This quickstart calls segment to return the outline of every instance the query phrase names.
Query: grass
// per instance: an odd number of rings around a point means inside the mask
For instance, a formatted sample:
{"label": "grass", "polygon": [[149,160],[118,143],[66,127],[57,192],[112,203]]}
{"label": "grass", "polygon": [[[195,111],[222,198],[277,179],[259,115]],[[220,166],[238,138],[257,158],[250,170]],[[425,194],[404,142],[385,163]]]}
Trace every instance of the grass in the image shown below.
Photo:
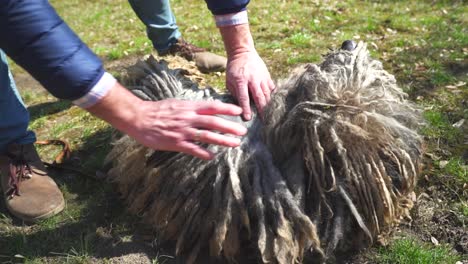
{"label": "grass", "polygon": [[[427,151],[432,154],[424,173],[430,181],[421,180],[422,188],[433,185],[454,190],[456,197],[442,202],[467,219],[468,215],[466,160],[468,134],[465,129],[452,126],[462,119],[468,120],[467,104],[468,16],[468,6],[462,1],[364,1],[351,0],[345,1],[273,1],[257,0],[249,3],[249,18],[257,49],[265,61],[275,79],[286,76],[292,68],[302,63],[316,63],[331,49],[339,47],[342,41],[349,39],[366,41],[373,57],[383,62],[385,69],[395,75],[399,83],[408,93],[411,99],[423,106],[426,124],[421,130],[428,144]],[[68,140],[73,150],[73,156],[69,164],[83,173],[53,170],[53,175],[67,199],[67,206],[62,214],[32,226],[13,221],[6,213],[4,205],[0,205],[0,255],[0,261],[36,263],[91,263],[98,253],[106,252],[107,235],[115,238],[132,236],[138,227],[138,220],[125,212],[124,207],[110,184],[89,178],[102,169],[103,160],[110,147],[112,132],[108,125],[67,102],[58,100],[45,93],[19,87],[31,114],[30,128],[36,131],[39,139],[59,138]],[[69,25],[104,61],[106,66],[134,57],[140,57],[152,52],[152,45],[146,36],[145,29],[125,0],[80,1],[76,0],[63,1],[51,0],[50,2]],[[223,44],[204,1],[186,0],[173,0],[171,4],[176,15],[182,35],[189,41],[219,54],[224,54]],[[431,263],[450,263],[457,258],[447,246],[431,247],[418,240],[397,240],[394,244],[379,251],[375,257],[378,263],[421,263],[418,258],[430,260]],[[42,147],[38,150],[45,160],[50,161],[61,150],[56,147]],[[211,85],[223,86],[223,76],[213,74],[205,76]],[[163,263],[155,253],[151,258],[154,263]],[[99,260],[104,263],[110,260],[105,256],[100,256]],[[15,75],[23,71],[13,65]],[[104,237],[99,230],[105,230]]]}
{"label": "grass", "polygon": [[460,158],[453,158],[448,161],[448,162],[443,169],[445,173],[451,175],[457,179],[461,181],[462,184],[467,184],[468,182],[468,178],[467,167],[468,166],[464,165],[464,161]]}
{"label": "grass", "polygon": [[453,253],[450,247],[446,245],[436,246],[431,246],[410,238],[404,238],[393,242],[389,247],[380,249],[375,260],[382,264],[442,264],[455,263],[461,259],[460,257]]}
{"label": "grass", "polygon": [[447,144],[454,144],[458,143],[459,139],[461,139],[462,131],[452,126],[452,122],[451,122],[446,114],[440,110],[429,110],[424,113],[425,118],[429,125],[422,129],[422,132],[426,137],[438,140],[443,140]]}

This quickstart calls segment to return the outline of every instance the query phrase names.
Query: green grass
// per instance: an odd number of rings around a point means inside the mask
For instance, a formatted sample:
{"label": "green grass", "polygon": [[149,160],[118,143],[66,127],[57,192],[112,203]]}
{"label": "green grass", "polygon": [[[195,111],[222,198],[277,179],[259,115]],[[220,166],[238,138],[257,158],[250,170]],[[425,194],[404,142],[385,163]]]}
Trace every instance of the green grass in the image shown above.
{"label": "green grass", "polygon": [[51,3],[63,17],[72,29],[100,56],[106,59],[112,60],[119,59],[130,54],[142,54],[149,53],[152,47],[151,43],[146,37],[144,31],[144,27],[140,22],[129,5],[127,1],[113,1],[109,0],[101,1],[51,1]]}
{"label": "green grass", "polygon": [[454,177],[460,181],[461,181],[461,184],[468,184],[468,178],[467,167],[464,163],[464,161],[460,158],[453,158],[448,161],[448,162],[443,169],[445,173]]}
{"label": "green grass", "polygon": [[461,259],[460,257],[453,253],[449,247],[445,245],[441,246],[431,246],[406,237],[405,239],[396,240],[388,247],[379,249],[376,259],[380,264],[444,264],[455,263]]}
{"label": "green grass", "polygon": [[[466,165],[462,157],[466,150],[467,132],[452,126],[459,120],[468,118],[467,104],[468,16],[468,6],[462,1],[358,1],[354,0],[342,1],[276,1],[256,0],[249,4],[249,18],[257,49],[265,61],[275,79],[286,76],[291,69],[303,63],[320,62],[322,55],[339,46],[346,39],[362,40],[367,43],[372,55],[383,62],[385,69],[392,73],[411,98],[424,107],[425,126],[420,129],[426,140],[428,151],[439,158],[429,161],[425,174],[432,182],[457,193],[458,199],[443,201],[467,218],[467,193],[463,186],[467,182]],[[44,93],[19,87],[24,100],[30,106],[31,118],[30,128],[36,132],[39,139],[61,138],[70,142],[73,152],[73,158],[69,165],[83,172],[54,171],[53,175],[64,194],[68,205],[62,214],[32,226],[25,226],[11,219],[3,206],[0,202],[0,261],[22,261],[28,263],[87,263],[96,253],[102,240],[95,230],[106,230],[115,237],[130,237],[138,224],[138,220],[128,215],[110,184],[88,178],[101,169],[103,160],[110,147],[111,131],[108,125],[80,109]],[[107,68],[113,62],[136,56],[140,57],[152,52],[152,43],[147,39],[144,27],[125,0],[80,1],[76,0],[61,1],[51,0],[51,4],[71,27],[104,61]],[[224,47],[212,17],[203,1],[189,0],[175,0],[171,1],[183,38],[219,54],[224,54]],[[430,247],[415,240],[403,239],[378,253],[380,263],[450,263],[457,258],[446,246]],[[40,147],[39,151],[44,160],[51,161],[61,149],[57,147]],[[224,75],[209,74],[205,76],[213,86],[223,88]],[[22,72],[19,67],[13,66],[14,73]],[[153,263],[164,263],[155,256]],[[440,168],[440,161],[447,161],[444,167]],[[431,262],[417,262],[419,257]],[[16,259],[16,253],[24,257]],[[102,257],[103,264],[108,260]]]}
{"label": "green grass", "polygon": [[305,48],[310,48],[311,45],[312,35],[307,33],[299,32],[300,33],[296,33],[289,37],[288,40],[290,44],[296,47]]}
{"label": "green grass", "polygon": [[459,210],[462,212],[463,216],[468,217],[468,204],[464,203],[463,203],[459,205]]}
{"label": "green grass", "polygon": [[439,110],[429,110],[424,113],[424,116],[428,123],[428,125],[422,129],[423,134],[429,138],[437,140],[442,140],[450,144],[454,144],[459,140],[462,133],[459,129],[453,127],[446,114]]}

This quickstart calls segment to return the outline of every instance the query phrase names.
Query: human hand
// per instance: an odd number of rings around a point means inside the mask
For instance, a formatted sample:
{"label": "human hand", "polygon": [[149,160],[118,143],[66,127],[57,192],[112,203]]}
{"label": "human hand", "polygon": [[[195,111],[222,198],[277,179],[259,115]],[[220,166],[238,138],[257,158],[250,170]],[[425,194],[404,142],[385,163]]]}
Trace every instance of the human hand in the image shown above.
{"label": "human hand", "polygon": [[249,120],[251,119],[250,99],[249,94],[252,96],[259,112],[262,113],[265,106],[270,99],[271,92],[275,89],[275,85],[271,79],[270,74],[265,64],[255,50],[232,55],[228,61],[226,73],[226,84],[228,89],[235,98],[237,98],[239,104],[243,111],[243,115],[244,119]]}
{"label": "human hand", "polygon": [[226,73],[226,84],[228,89],[237,100],[243,111],[243,117],[247,120],[251,119],[250,99],[249,92],[253,98],[259,112],[262,113],[263,109],[270,99],[270,95],[275,86],[272,80],[265,64],[256,51],[250,29],[248,24],[240,24],[236,25],[219,27],[225,46],[226,52],[228,56],[228,61]]}
{"label": "human hand", "polygon": [[198,142],[233,147],[240,145],[240,139],[226,134],[241,136],[248,132],[244,126],[214,115],[240,115],[242,111],[241,107],[216,101],[187,101],[172,99],[168,99],[160,101],[143,101],[135,96],[121,85],[117,83],[106,96],[93,106],[86,110],[108,122],[117,129],[127,134],[143,145],[158,150],[182,152],[204,159],[212,159],[214,154],[197,144]]}
{"label": "human hand", "polygon": [[214,115],[240,115],[242,110],[237,106],[216,101],[202,101],[196,102],[170,99],[154,102],[148,101],[144,101],[140,107],[141,111],[138,120],[137,130],[131,134],[135,139],[144,145],[154,149],[170,151],[183,152],[204,159],[212,159],[214,154],[197,144],[198,142],[233,147],[240,145],[240,139],[232,136],[222,135],[225,133],[239,136],[243,135],[248,131],[245,127],[239,124]]}

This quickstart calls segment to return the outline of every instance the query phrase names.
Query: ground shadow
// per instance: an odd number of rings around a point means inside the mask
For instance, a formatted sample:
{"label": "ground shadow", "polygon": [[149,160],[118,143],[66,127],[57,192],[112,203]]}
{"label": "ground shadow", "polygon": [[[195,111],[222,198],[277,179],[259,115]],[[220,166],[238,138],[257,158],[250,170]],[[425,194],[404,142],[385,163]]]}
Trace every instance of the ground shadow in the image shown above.
{"label": "ground shadow", "polygon": [[49,115],[55,114],[68,109],[72,106],[71,102],[62,100],[58,100],[58,101],[42,103],[30,106],[27,108],[30,114],[30,120],[31,122],[41,117]]}

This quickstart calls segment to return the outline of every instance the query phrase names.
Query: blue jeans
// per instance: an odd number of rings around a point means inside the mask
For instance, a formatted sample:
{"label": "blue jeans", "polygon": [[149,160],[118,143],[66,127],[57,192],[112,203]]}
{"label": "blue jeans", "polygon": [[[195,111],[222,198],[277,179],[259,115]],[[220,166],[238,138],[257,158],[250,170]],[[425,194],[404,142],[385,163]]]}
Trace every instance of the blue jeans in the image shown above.
{"label": "blue jeans", "polygon": [[148,38],[152,41],[154,48],[159,52],[164,52],[182,36],[176,24],[176,20],[171,10],[169,0],[129,0],[129,2],[136,14],[145,25],[147,29]]}
{"label": "blue jeans", "polygon": [[27,130],[29,119],[29,114],[16,88],[16,86],[10,71],[5,53],[0,48],[0,154],[5,152],[7,146],[12,143],[25,144],[36,142],[36,138],[34,132]]}

